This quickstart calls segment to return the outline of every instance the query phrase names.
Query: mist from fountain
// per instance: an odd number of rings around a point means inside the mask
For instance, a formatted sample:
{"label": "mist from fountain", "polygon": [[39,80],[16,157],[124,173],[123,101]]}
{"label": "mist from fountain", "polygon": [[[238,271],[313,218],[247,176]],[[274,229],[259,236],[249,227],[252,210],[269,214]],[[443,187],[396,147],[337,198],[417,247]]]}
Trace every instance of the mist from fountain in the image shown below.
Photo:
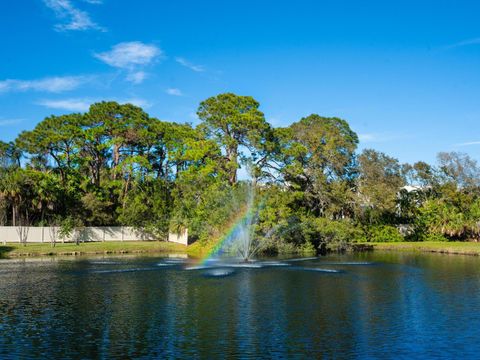
{"label": "mist from fountain", "polygon": [[261,248],[261,242],[256,238],[254,233],[255,229],[255,224],[258,219],[258,210],[255,209],[255,182],[251,182],[249,187],[247,201],[243,216],[237,220],[237,221],[224,238],[220,241],[218,245],[205,261],[214,261],[221,257],[234,257],[246,262],[251,261]]}
{"label": "mist from fountain", "polygon": [[[341,270],[312,267],[292,266],[293,263],[308,261],[317,260],[317,257],[303,258],[280,260],[256,260],[255,257],[267,242],[275,234],[279,235],[287,231],[291,231],[293,226],[288,226],[283,231],[279,230],[281,228],[280,224],[271,228],[267,233],[260,238],[255,232],[255,226],[258,221],[258,215],[260,206],[255,201],[256,185],[254,181],[249,184],[246,204],[242,209],[242,214],[219,241],[216,247],[202,260],[200,264],[186,267],[185,270],[203,270],[205,276],[220,277],[228,276],[236,272],[232,269],[244,268],[255,269],[281,267],[292,270],[297,270],[315,271],[321,273],[340,273]],[[302,224],[295,224],[293,227],[300,226]]]}

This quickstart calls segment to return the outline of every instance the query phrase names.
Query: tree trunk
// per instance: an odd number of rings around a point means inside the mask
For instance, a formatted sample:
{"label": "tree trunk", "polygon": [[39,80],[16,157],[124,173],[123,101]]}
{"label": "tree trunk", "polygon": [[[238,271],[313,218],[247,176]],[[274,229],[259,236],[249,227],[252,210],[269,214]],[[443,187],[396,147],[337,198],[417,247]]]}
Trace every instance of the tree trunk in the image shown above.
{"label": "tree trunk", "polygon": [[230,185],[232,185],[236,184],[237,180],[237,170],[235,169],[233,169],[230,176],[229,181]]}
{"label": "tree trunk", "polygon": [[116,169],[119,163],[120,159],[120,149],[119,145],[115,144],[114,143],[113,152],[113,174],[112,179],[115,180],[116,180],[117,176]]}
{"label": "tree trunk", "polygon": [[229,177],[229,181],[230,185],[232,185],[236,184],[237,180],[238,155],[238,153],[237,155],[238,150],[235,146],[235,148],[227,148],[227,157],[229,162],[228,166],[228,170],[230,174]]}

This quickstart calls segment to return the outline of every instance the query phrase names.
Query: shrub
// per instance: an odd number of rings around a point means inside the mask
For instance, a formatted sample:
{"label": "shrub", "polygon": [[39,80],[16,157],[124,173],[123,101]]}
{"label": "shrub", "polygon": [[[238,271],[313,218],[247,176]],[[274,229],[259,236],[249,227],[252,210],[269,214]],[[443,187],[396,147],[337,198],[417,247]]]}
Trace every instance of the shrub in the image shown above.
{"label": "shrub", "polygon": [[426,233],[422,239],[422,241],[430,241],[440,242],[450,241],[446,237],[440,234],[430,233],[427,234]]}
{"label": "shrub", "polygon": [[367,239],[372,242],[400,242],[404,240],[403,236],[402,236],[397,228],[393,226],[387,225],[379,225],[377,226],[372,226],[367,230],[368,232]]}

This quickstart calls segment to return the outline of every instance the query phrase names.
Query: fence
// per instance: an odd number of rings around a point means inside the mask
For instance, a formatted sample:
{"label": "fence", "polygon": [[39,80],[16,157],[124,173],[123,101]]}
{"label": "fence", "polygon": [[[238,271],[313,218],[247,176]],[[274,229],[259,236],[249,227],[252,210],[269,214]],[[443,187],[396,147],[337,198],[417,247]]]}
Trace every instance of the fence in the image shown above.
{"label": "fence", "polygon": [[[24,238],[26,243],[48,243],[53,241],[58,242],[76,242],[74,241],[87,242],[116,241],[139,241],[158,240],[158,238],[140,230],[129,227],[85,227],[77,229],[71,233],[67,238],[60,238],[60,227],[50,227],[0,226],[0,243],[11,242],[22,242],[21,239]],[[188,230],[178,234],[170,233],[166,241],[188,245]]]}

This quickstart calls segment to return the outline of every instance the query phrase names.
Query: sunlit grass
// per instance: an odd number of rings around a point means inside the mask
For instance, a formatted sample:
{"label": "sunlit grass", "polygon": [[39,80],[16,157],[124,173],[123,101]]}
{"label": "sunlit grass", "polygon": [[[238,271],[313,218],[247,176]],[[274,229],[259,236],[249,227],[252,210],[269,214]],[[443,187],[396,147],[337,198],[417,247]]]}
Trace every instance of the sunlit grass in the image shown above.
{"label": "sunlit grass", "polygon": [[480,255],[480,243],[476,242],[386,242],[384,243],[367,243],[378,250],[410,251],[431,252],[435,252],[453,254],[476,255]]}
{"label": "sunlit grass", "polygon": [[123,242],[88,242],[77,245],[74,243],[58,243],[53,248],[50,243],[36,244],[28,244],[24,246],[18,243],[8,243],[5,245],[0,245],[0,257],[27,256],[65,255],[99,254],[120,253],[162,253],[175,252],[186,253],[188,248],[184,245],[161,241],[127,241]]}

